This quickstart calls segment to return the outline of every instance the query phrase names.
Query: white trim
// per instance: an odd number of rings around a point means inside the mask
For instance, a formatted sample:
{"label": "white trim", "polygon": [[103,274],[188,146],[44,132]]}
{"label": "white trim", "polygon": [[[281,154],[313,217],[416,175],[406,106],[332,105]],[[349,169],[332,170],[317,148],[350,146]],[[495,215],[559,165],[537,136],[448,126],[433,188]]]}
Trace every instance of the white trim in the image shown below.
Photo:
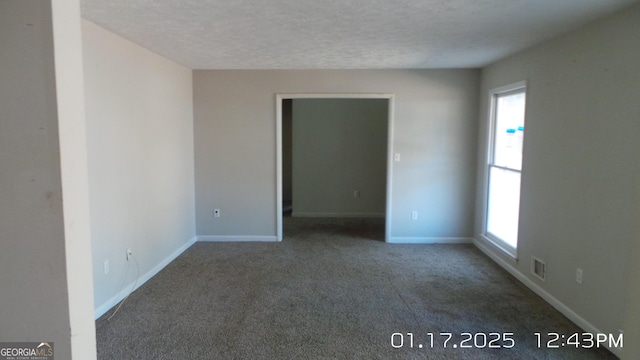
{"label": "white trim", "polygon": [[283,237],[282,208],[282,185],[283,181],[282,176],[282,101],[285,99],[388,99],[388,120],[387,161],[386,202],[385,216],[386,218],[385,225],[385,241],[389,242],[391,231],[392,176],[393,172],[393,145],[394,111],[394,94],[388,93],[281,93],[276,95],[276,241],[282,241]]}
{"label": "white trim", "polygon": [[515,172],[520,174],[521,172],[521,170],[511,168],[497,165],[493,164],[489,164],[488,166],[496,169],[507,171]]}
{"label": "white trim", "polygon": [[281,99],[389,99],[395,95],[391,93],[280,93],[275,95]]}
{"label": "white trim", "polygon": [[387,155],[386,203],[385,214],[385,242],[390,242],[391,238],[392,198],[393,200],[392,191],[393,168],[394,160],[393,161],[394,154],[394,122],[395,102],[395,98],[392,93],[388,99],[388,124]]}
{"label": "white trim", "polygon": [[468,244],[473,243],[473,238],[457,237],[390,237],[387,241],[388,243],[401,244]]}
{"label": "white trim", "polygon": [[516,249],[512,247],[501,239],[496,237],[492,237],[491,234],[480,234],[480,238],[484,241],[489,245],[501,251],[506,255],[517,261],[518,258]]}
{"label": "white trim", "polygon": [[292,212],[291,217],[298,217],[315,218],[313,217],[321,218],[325,217],[332,218],[380,218],[385,217],[385,213],[342,213],[338,212],[332,213],[327,213],[305,212]]}
{"label": "white trim", "polygon": [[247,235],[200,235],[196,237],[198,242],[275,242],[279,240],[274,236]]}
{"label": "white trim", "polygon": [[[129,293],[134,291],[141,286],[158,273],[196,242],[197,237],[193,237],[193,238],[176,250],[166,258],[136,280],[132,281],[127,285],[123,287],[123,289],[94,310],[94,317],[96,320],[107,312],[125,298]],[[131,289],[135,281],[136,285],[135,288]]]}
{"label": "white trim", "polygon": [[[488,235],[487,227],[489,198],[489,187],[490,167],[504,168],[493,164],[493,157],[495,137],[495,99],[497,95],[502,95],[513,92],[518,92],[524,90],[526,97],[527,93],[527,80],[523,80],[517,82],[494,88],[489,90],[489,104],[487,118],[487,125],[485,161],[483,165],[482,188],[483,193],[482,196],[483,205],[482,210],[482,238],[496,248],[513,258],[517,260],[517,247],[512,249],[507,244],[505,241],[497,237],[493,238]],[[505,168],[503,169],[520,173],[523,171]],[[526,118],[526,105],[525,107],[525,120]]]}
{"label": "white trim", "polygon": [[[476,247],[500,266],[557,310],[586,332],[595,334],[604,332],[601,331],[588,321],[576,313],[570,308],[545,290],[533,281],[529,277],[522,273],[511,264],[510,264],[501,257],[497,255],[485,244],[481,241],[474,239],[473,243]],[[621,348],[607,348],[617,356],[621,356]]]}
{"label": "white trim", "polygon": [[283,177],[282,173],[283,169],[282,148],[282,102],[286,97],[280,94],[276,94],[276,241],[282,241],[283,237],[283,207],[282,203],[283,195],[282,189],[283,185]]}
{"label": "white trim", "polygon": [[521,80],[521,81],[494,88],[490,90],[490,96],[493,97],[494,95],[503,94],[511,92],[516,92],[527,88],[527,80]]}

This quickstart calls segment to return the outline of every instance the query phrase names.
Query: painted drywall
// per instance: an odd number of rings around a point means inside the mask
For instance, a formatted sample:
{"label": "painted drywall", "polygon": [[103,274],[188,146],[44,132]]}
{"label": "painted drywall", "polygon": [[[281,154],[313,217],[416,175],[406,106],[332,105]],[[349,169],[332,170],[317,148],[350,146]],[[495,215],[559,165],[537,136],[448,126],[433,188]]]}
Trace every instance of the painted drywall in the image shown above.
{"label": "painted drywall", "polygon": [[[640,33],[640,5],[566,36],[523,52],[483,69],[482,76],[478,196],[477,200],[476,233],[480,245],[514,269],[524,278],[549,295],[575,321],[592,326],[603,332],[615,334],[624,327],[625,301],[631,264],[640,260],[631,256],[636,235],[639,163],[640,105],[640,48],[636,42]],[[512,261],[481,239],[485,170],[481,164],[486,158],[489,89],[527,79],[528,86],[522,176],[518,261]],[[542,283],[530,275],[530,256],[542,258],[547,264],[547,281]],[[575,281],[577,268],[583,269],[583,281],[581,285]]]}
{"label": "painted drywall", "polygon": [[[388,99],[293,99],[293,216],[384,216],[385,211],[386,189],[388,108]],[[358,197],[353,195],[357,191]]]}
{"label": "painted drywall", "polygon": [[[631,255],[632,260],[627,291],[625,319],[624,325],[626,342],[622,355],[622,359],[640,359],[640,342],[636,340],[640,338],[640,182],[638,182],[636,196],[636,219],[635,242],[635,247]],[[635,175],[635,179],[640,179],[640,169],[635,169],[639,172]]]}
{"label": "painted drywall", "polygon": [[[636,359],[640,358],[640,342],[636,341],[640,338],[640,261],[637,260],[640,259],[640,197],[638,200],[638,208],[636,240],[635,249],[632,255],[633,259],[629,276],[628,293],[626,300],[626,310],[624,327],[625,331],[624,335],[626,340],[624,349],[622,355],[622,359]],[[639,173],[637,178],[640,178]]]}
{"label": "painted drywall", "polygon": [[[87,256],[88,222],[80,212],[86,211],[86,182],[86,163],[83,157],[84,149],[73,155],[69,148],[83,142],[82,127],[76,135],[70,128],[82,121],[82,72],[72,66],[81,64],[79,34],[79,4],[74,1],[33,1],[0,1],[0,93],[0,206],[0,274],[0,305],[0,341],[53,341],[56,359],[95,359],[95,329],[88,309],[92,306],[91,296],[84,296],[85,292],[76,290],[84,285],[92,286],[89,278],[71,272],[89,272],[82,262],[68,256]],[[77,189],[70,189],[71,184],[79,185]],[[75,338],[86,341],[81,345]]]}
{"label": "painted drywall", "polygon": [[[98,316],[127,294],[138,273],[138,285],[180,253],[195,238],[194,207],[192,74],[190,70],[150,52],[87,21],[82,22],[83,35],[91,216],[95,304]],[[133,261],[125,260],[128,247],[132,250],[139,267],[138,272]],[[110,272],[105,274],[104,261],[109,261]]]}
{"label": "painted drywall", "polygon": [[[475,192],[477,137],[477,93],[479,85],[479,72],[474,70],[317,70],[195,70],[194,75],[194,105],[196,192],[196,222],[198,236],[259,236],[276,238],[276,93],[395,93],[394,105],[393,151],[401,154],[401,161],[393,165],[392,174],[391,235],[398,239],[422,240],[430,238],[467,238],[472,236]],[[215,207],[221,209],[221,218],[213,218],[212,211]],[[411,210],[419,211],[419,220],[411,220]]]}
{"label": "painted drywall", "polygon": [[84,81],[80,5],[78,0],[56,0],[51,2],[52,6],[57,100],[63,204],[65,235],[65,245],[70,325],[71,351],[70,359],[96,359],[96,348],[95,325],[93,318],[94,307],[92,266],[91,262],[90,221],[86,126],[84,100]]}

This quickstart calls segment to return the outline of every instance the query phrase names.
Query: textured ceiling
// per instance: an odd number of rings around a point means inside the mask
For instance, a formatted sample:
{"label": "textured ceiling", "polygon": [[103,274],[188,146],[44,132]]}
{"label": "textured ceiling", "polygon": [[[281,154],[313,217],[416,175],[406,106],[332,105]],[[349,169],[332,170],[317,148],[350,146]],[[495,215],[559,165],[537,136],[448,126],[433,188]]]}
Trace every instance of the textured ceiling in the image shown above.
{"label": "textured ceiling", "polygon": [[152,51],[193,69],[345,69],[416,68],[453,68],[480,67],[520,50],[571,30],[637,2],[631,0],[223,0],[81,0],[83,17]]}

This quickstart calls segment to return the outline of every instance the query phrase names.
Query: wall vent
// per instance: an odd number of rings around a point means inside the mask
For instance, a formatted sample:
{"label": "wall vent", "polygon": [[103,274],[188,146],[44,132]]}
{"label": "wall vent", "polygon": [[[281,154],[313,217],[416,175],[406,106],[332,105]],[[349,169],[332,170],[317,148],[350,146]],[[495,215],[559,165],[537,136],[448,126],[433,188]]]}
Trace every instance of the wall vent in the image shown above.
{"label": "wall vent", "polygon": [[543,261],[533,256],[532,255],[531,268],[531,273],[540,279],[540,280],[545,281],[546,277],[546,263]]}

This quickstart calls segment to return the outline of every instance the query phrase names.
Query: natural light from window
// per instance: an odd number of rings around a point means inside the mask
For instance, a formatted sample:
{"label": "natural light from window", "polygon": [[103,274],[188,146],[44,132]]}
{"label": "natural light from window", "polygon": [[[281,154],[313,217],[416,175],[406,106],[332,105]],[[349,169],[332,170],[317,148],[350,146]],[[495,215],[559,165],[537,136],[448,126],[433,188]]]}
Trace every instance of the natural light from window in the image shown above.
{"label": "natural light from window", "polygon": [[522,154],[525,125],[525,112],[526,92],[525,87],[522,86],[501,92],[494,92],[492,96],[492,131],[490,135],[490,154],[488,164],[486,234],[492,241],[513,251],[517,248],[521,174],[522,164]]}

